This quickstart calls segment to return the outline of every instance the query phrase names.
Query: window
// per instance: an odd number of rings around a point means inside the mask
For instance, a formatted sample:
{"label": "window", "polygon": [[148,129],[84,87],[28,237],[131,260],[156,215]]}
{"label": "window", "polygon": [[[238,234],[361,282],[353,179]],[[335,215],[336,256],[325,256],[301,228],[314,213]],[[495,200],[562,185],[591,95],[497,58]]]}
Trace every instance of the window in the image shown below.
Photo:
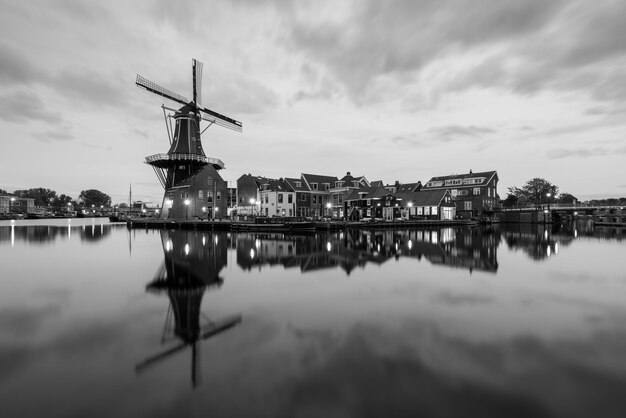
{"label": "window", "polygon": [[283,203],[283,195],[282,193],[278,193],[278,203]]}
{"label": "window", "polygon": [[358,181],[353,181],[353,187],[358,188],[359,188],[360,184]]}
{"label": "window", "polygon": [[323,189],[325,190],[329,190],[330,188],[330,183],[323,183]]}
{"label": "window", "polygon": [[290,194],[288,196],[288,203],[291,204],[293,203],[293,196],[294,195]]}
{"label": "window", "polygon": [[268,196],[266,193],[265,198],[265,202],[267,205],[268,201]]}
{"label": "window", "polygon": [[424,215],[430,215],[430,208],[431,207],[428,206],[424,207]]}
{"label": "window", "polygon": [[216,195],[217,200],[221,200],[221,193],[219,190]]}
{"label": "window", "polygon": [[209,177],[208,179],[207,177],[207,185],[209,186],[213,186],[214,181],[213,178]]}
{"label": "window", "polygon": [[435,206],[434,205],[431,209],[431,214],[433,215],[437,215],[438,211],[438,208]]}
{"label": "window", "polygon": [[213,192],[211,191],[207,191],[207,202],[209,203],[213,203]]}
{"label": "window", "polygon": [[315,195],[313,195],[312,199],[312,203],[315,204],[317,203],[317,196]]}
{"label": "window", "polygon": [[296,187],[302,187],[302,185],[300,181],[296,181],[295,184]]}
{"label": "window", "polygon": [[301,196],[301,199],[300,200],[304,202],[305,200],[306,202],[306,194],[303,193],[299,196]]}
{"label": "window", "polygon": [[473,195],[480,195],[481,193],[481,192],[480,188],[473,188]]}
{"label": "window", "polygon": [[318,190],[318,183],[311,183],[311,188],[314,190]]}
{"label": "window", "polygon": [[292,210],[290,207],[289,211],[289,215],[290,217],[293,216]]}
{"label": "window", "polygon": [[336,188],[341,187],[343,186],[343,182],[341,181],[337,181],[336,183],[335,181],[335,186]]}
{"label": "window", "polygon": [[204,191],[200,190],[198,192],[198,199],[202,199],[204,198],[203,196],[203,192]]}
{"label": "window", "polygon": [[469,211],[473,210],[472,209],[472,202],[470,201],[465,201],[464,204],[464,210]]}
{"label": "window", "polygon": [[456,189],[452,189],[454,190],[451,190],[451,195],[454,197],[456,197],[458,192]]}

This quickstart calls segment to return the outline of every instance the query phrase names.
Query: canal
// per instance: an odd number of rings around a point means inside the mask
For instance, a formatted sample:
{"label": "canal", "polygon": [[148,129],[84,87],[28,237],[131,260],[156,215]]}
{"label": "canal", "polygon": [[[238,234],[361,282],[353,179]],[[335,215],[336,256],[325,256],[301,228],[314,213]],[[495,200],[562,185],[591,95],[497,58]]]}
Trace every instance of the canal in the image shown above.
{"label": "canal", "polygon": [[128,229],[100,218],[0,222],[0,417],[418,417],[623,417],[626,409],[626,232],[622,229],[600,228],[585,223],[562,226],[506,224],[478,227],[371,231],[363,230],[292,236],[276,233],[241,233]]}

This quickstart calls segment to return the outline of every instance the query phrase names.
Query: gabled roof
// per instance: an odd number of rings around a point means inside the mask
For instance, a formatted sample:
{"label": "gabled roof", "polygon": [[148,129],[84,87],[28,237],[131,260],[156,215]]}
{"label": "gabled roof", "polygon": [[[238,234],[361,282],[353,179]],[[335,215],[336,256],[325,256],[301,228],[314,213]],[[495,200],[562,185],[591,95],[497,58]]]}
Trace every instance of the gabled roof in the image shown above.
{"label": "gabled roof", "polygon": [[435,181],[444,182],[447,180],[462,180],[472,178],[484,178],[483,182],[479,183],[474,183],[470,185],[459,185],[462,186],[473,186],[488,183],[494,176],[498,180],[497,171],[476,172],[472,172],[471,169],[469,173],[461,174],[453,174],[445,176],[432,177],[424,186],[429,188],[438,187],[449,187],[444,185],[436,186],[428,186],[428,183]]}
{"label": "gabled roof", "polygon": [[328,176],[322,175],[308,174],[302,173],[302,177],[310,186],[310,183],[316,183],[320,184],[327,183],[334,185],[334,183],[339,179],[335,176]]}
{"label": "gabled roof", "polygon": [[401,184],[397,187],[396,193],[410,193],[418,191],[421,189],[422,185],[420,181],[419,181],[415,183],[411,183]]}
{"label": "gabled roof", "polygon": [[292,187],[290,186],[288,182],[283,179],[278,179],[280,180],[271,180],[269,183],[267,190],[283,192],[292,192],[294,191]]}
{"label": "gabled roof", "polygon": [[384,185],[382,180],[378,180],[370,182],[370,187],[382,187]]}
{"label": "gabled roof", "polygon": [[352,200],[369,199],[381,199],[387,196],[393,194],[386,189],[382,187],[363,187],[365,188],[355,189],[351,190],[349,194],[345,198],[346,201]]}
{"label": "gabled roof", "polygon": [[[310,191],[310,188],[308,187],[306,182],[299,178],[285,178],[284,180],[287,182],[294,191]],[[296,182],[300,182],[301,186],[297,187]]]}
{"label": "gabled roof", "polygon": [[408,193],[395,193],[396,197],[402,199],[403,205],[409,203],[407,202],[412,202],[413,206],[438,206],[442,201],[445,195],[449,193],[448,189],[432,190],[423,190],[418,192]]}

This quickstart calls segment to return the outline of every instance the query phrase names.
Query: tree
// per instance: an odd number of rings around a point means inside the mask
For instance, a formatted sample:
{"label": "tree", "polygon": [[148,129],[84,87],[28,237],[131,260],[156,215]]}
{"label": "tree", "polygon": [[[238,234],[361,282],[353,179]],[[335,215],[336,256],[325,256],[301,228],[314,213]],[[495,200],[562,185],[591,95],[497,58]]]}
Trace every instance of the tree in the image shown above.
{"label": "tree", "polygon": [[538,204],[554,202],[559,190],[557,186],[542,178],[534,178],[530,180],[521,188],[515,186],[508,189],[509,194],[517,197],[519,203],[523,205],[538,205]]}
{"label": "tree", "polygon": [[0,195],[7,195],[9,194],[6,190],[2,189],[0,189]]}
{"label": "tree", "polygon": [[503,206],[508,207],[513,207],[517,205],[519,200],[519,198],[515,195],[510,193],[506,196],[508,197],[502,202]]}
{"label": "tree", "polygon": [[80,191],[79,200],[81,200],[85,207],[91,207],[92,205],[96,207],[105,206],[110,206],[111,198],[106,194],[98,190],[92,189]]}
{"label": "tree", "polygon": [[53,200],[52,205],[56,208],[66,208],[68,204],[72,203],[74,201],[71,197],[64,194],[61,194],[61,195],[57,197]]}

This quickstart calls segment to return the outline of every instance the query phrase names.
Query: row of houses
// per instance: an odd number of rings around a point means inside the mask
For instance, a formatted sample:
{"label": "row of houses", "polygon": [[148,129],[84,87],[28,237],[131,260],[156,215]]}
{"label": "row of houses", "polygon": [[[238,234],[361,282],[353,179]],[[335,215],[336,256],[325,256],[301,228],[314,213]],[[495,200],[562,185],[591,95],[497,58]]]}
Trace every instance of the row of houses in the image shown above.
{"label": "row of houses", "polygon": [[299,178],[286,177],[275,179],[249,174],[242,175],[237,181],[235,210],[240,214],[252,214],[271,217],[282,216],[298,216],[318,219],[327,217],[339,219],[356,220],[371,218],[390,220],[400,218],[453,219],[457,217],[474,217],[492,213],[499,201],[497,187],[499,179],[496,171],[474,172],[471,169],[468,173],[434,177],[424,184],[420,181],[409,183],[396,182],[392,185],[384,185],[382,181],[368,181],[365,176],[353,176],[349,171],[342,177],[302,173]]}

